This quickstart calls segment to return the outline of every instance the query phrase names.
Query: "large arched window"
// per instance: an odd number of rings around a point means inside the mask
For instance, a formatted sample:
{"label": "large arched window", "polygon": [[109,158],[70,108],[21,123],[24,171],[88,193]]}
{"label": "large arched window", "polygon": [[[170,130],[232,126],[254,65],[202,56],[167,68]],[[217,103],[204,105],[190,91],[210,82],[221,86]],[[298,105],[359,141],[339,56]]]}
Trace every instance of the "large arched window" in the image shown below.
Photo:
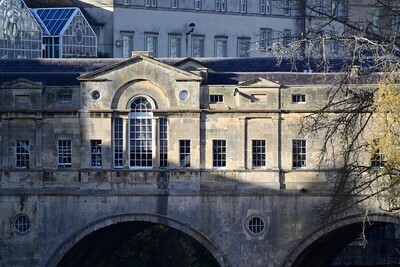
{"label": "large arched window", "polygon": [[152,120],[153,116],[152,109],[152,105],[145,97],[140,97],[133,100],[130,107],[131,111],[129,115],[129,167],[152,167],[153,155],[152,151],[153,143],[153,133]]}

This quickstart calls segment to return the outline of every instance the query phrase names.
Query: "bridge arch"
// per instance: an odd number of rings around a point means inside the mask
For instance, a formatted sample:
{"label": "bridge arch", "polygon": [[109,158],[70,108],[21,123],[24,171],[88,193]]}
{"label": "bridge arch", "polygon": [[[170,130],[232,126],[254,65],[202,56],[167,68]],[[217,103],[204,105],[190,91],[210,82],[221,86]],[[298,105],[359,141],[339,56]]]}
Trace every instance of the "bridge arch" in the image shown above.
{"label": "bridge arch", "polygon": [[[115,249],[118,246],[129,239],[134,234],[154,225],[165,225],[180,231],[196,240],[201,244],[210,252],[220,265],[221,267],[232,266],[217,244],[204,234],[189,225],[169,217],[162,215],[150,213],[131,213],[127,214],[120,214],[98,220],[86,226],[71,236],[56,248],[45,266],[50,267],[56,266],[60,267],[71,266],[88,266],[102,266]],[[107,243],[103,246],[98,246],[99,242]]]}
{"label": "bridge arch", "polygon": [[[361,233],[364,216],[360,215],[354,215],[334,220],[310,233],[298,242],[288,254],[284,260],[282,266],[284,267],[288,266],[295,267],[306,266],[311,267],[324,266],[328,266],[335,256],[348,244],[356,238]],[[386,224],[400,224],[400,217],[394,214],[378,213],[368,214],[368,221],[372,223],[368,230],[371,230]]]}

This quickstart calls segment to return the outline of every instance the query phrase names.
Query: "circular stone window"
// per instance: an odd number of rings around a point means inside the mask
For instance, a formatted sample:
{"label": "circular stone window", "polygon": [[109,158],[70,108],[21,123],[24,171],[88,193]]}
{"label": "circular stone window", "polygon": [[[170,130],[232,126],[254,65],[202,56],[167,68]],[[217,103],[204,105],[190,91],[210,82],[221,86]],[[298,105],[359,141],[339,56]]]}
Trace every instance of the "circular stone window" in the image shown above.
{"label": "circular stone window", "polygon": [[181,92],[180,90],[179,97],[181,100],[187,100],[189,97],[189,92],[186,90],[182,90]]}
{"label": "circular stone window", "polygon": [[246,228],[249,233],[253,235],[262,235],[265,229],[265,223],[263,219],[261,217],[257,216],[253,216],[249,218],[248,218],[246,222]]}
{"label": "circular stone window", "polygon": [[100,99],[101,94],[100,93],[98,90],[95,90],[91,92],[91,97],[93,100],[97,100]]}
{"label": "circular stone window", "polygon": [[17,232],[21,234],[25,234],[26,233],[30,230],[31,224],[30,219],[25,215],[18,215],[15,220],[14,225],[14,227]]}

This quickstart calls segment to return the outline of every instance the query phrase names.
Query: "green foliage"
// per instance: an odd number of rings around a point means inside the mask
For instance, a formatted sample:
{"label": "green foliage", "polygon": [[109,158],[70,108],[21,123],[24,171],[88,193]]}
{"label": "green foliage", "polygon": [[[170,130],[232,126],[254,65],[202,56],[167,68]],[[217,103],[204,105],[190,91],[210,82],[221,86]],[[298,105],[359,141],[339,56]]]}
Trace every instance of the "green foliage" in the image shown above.
{"label": "green foliage", "polygon": [[182,233],[174,229],[160,225],[158,225],[146,229],[134,236],[112,255],[105,266],[112,267],[168,267],[172,266],[179,267],[217,267],[219,265],[213,256],[198,242]]}

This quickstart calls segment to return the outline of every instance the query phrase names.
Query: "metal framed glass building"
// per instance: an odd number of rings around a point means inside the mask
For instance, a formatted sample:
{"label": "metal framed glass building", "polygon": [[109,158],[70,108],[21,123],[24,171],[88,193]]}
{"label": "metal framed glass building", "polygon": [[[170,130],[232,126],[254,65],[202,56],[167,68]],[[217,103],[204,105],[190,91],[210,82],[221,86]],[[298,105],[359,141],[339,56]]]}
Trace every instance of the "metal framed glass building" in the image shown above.
{"label": "metal framed glass building", "polygon": [[82,13],[78,8],[39,8],[30,10],[38,22],[43,32],[43,58],[60,58],[83,57],[93,57],[97,56],[97,39],[96,35]]}
{"label": "metal framed glass building", "polygon": [[37,58],[42,57],[42,31],[37,22],[23,1],[19,0],[0,0],[0,16],[2,17],[0,20],[0,59]]}

